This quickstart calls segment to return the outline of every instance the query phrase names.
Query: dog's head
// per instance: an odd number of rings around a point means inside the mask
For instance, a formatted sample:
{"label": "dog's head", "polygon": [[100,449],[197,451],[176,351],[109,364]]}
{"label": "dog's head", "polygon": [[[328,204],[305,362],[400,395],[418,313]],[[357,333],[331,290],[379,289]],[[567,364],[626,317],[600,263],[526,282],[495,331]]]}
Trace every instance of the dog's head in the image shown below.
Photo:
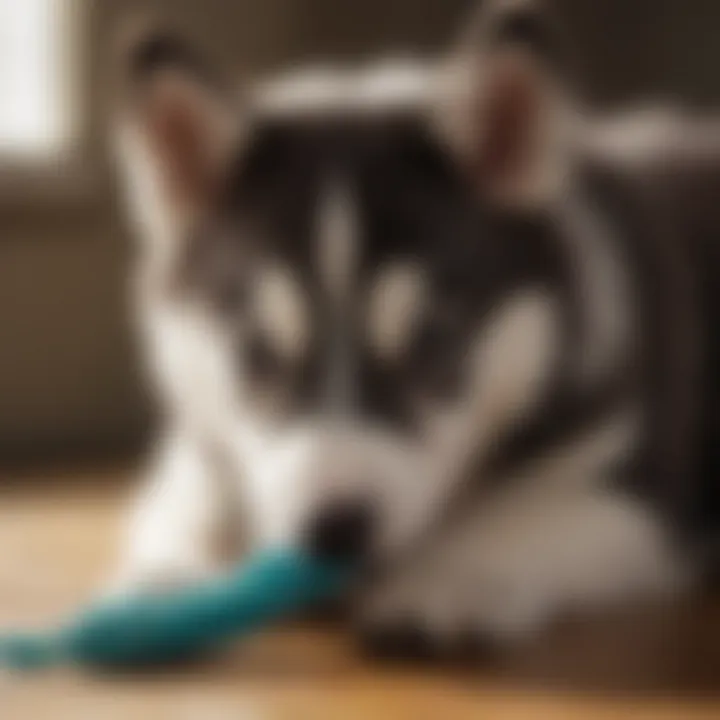
{"label": "dog's head", "polygon": [[549,132],[553,90],[544,63],[537,58],[537,19],[522,8],[514,13],[487,12],[470,42],[448,60],[425,67],[402,65],[298,75],[232,97],[184,44],[164,33],[146,35],[125,57],[129,92],[122,116],[120,146],[134,212],[144,233],[140,290],[151,358],[174,418],[230,457],[247,493],[255,529],[263,542],[307,541],[329,553],[383,553],[404,547],[430,522],[457,485],[470,460],[490,445],[498,430],[514,420],[537,396],[556,348],[556,315],[546,281],[553,261],[547,256],[539,207],[558,180],[557,155]]}

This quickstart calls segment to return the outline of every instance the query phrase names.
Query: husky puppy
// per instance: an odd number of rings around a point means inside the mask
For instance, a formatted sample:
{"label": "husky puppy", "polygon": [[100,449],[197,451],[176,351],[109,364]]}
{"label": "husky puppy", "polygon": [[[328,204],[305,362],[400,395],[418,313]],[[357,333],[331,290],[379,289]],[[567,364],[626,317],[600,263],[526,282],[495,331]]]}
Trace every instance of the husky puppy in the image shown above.
{"label": "husky puppy", "polygon": [[592,123],[571,99],[549,27],[536,2],[487,1],[472,29],[448,56],[426,63],[398,61],[361,68],[309,69],[232,91],[186,43],[157,29],[134,38],[123,54],[123,85],[117,135],[129,206],[141,239],[134,287],[145,356],[163,413],[163,429],[132,522],[116,584],[123,589],[192,582],[251,545],[300,545],[312,552],[362,561],[372,570],[357,591],[357,620],[368,636],[385,646],[409,630],[442,651],[467,632],[509,643],[543,628],[557,616],[670,595],[694,586],[707,568],[720,517],[717,370],[720,366],[715,278],[719,255],[720,144],[715,124],[667,115]]}

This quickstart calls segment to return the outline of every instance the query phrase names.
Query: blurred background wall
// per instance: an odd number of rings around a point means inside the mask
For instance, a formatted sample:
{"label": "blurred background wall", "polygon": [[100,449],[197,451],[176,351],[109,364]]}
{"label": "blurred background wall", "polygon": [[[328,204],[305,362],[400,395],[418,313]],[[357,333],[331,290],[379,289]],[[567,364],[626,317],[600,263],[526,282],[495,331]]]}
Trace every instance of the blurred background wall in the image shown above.
{"label": "blurred background wall", "polygon": [[[71,69],[77,90],[79,142],[68,169],[51,162],[36,171],[0,161],[0,470],[19,463],[130,453],[142,446],[151,422],[151,410],[134,355],[131,329],[126,310],[125,275],[133,250],[120,215],[107,160],[105,129],[108,46],[118,20],[137,8],[167,16],[193,34],[220,59],[248,75],[307,60],[368,57],[389,50],[432,52],[445,48],[472,4],[466,0],[155,0],[131,3],[125,0],[75,0],[78,26],[72,43],[78,55]],[[720,100],[720,2],[716,0],[555,0],[554,5],[567,25],[578,54],[581,84],[598,105],[619,106],[650,96],[696,106],[713,106]]]}

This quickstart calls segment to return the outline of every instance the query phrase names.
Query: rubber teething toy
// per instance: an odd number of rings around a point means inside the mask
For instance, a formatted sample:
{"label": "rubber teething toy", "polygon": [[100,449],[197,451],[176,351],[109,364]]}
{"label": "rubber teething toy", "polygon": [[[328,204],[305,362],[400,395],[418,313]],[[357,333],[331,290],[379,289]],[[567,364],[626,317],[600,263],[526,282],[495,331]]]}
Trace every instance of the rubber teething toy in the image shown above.
{"label": "rubber teething toy", "polygon": [[145,666],[187,659],[227,642],[258,630],[272,622],[335,595],[344,588],[351,574],[348,567],[291,551],[267,551],[252,558],[230,574],[202,585],[165,595],[131,597],[101,603],[83,612],[58,631],[21,633],[0,636],[0,667],[29,670],[69,663],[113,668]]}

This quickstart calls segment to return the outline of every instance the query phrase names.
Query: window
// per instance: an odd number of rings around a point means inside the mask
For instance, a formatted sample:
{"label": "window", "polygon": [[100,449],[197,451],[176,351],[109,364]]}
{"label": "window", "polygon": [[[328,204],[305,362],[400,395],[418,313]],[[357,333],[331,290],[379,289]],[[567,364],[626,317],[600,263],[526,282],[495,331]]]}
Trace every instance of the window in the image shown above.
{"label": "window", "polygon": [[75,109],[72,90],[72,55],[75,50],[74,33],[78,0],[0,0],[0,164],[17,164],[42,162],[66,153],[73,139]]}

